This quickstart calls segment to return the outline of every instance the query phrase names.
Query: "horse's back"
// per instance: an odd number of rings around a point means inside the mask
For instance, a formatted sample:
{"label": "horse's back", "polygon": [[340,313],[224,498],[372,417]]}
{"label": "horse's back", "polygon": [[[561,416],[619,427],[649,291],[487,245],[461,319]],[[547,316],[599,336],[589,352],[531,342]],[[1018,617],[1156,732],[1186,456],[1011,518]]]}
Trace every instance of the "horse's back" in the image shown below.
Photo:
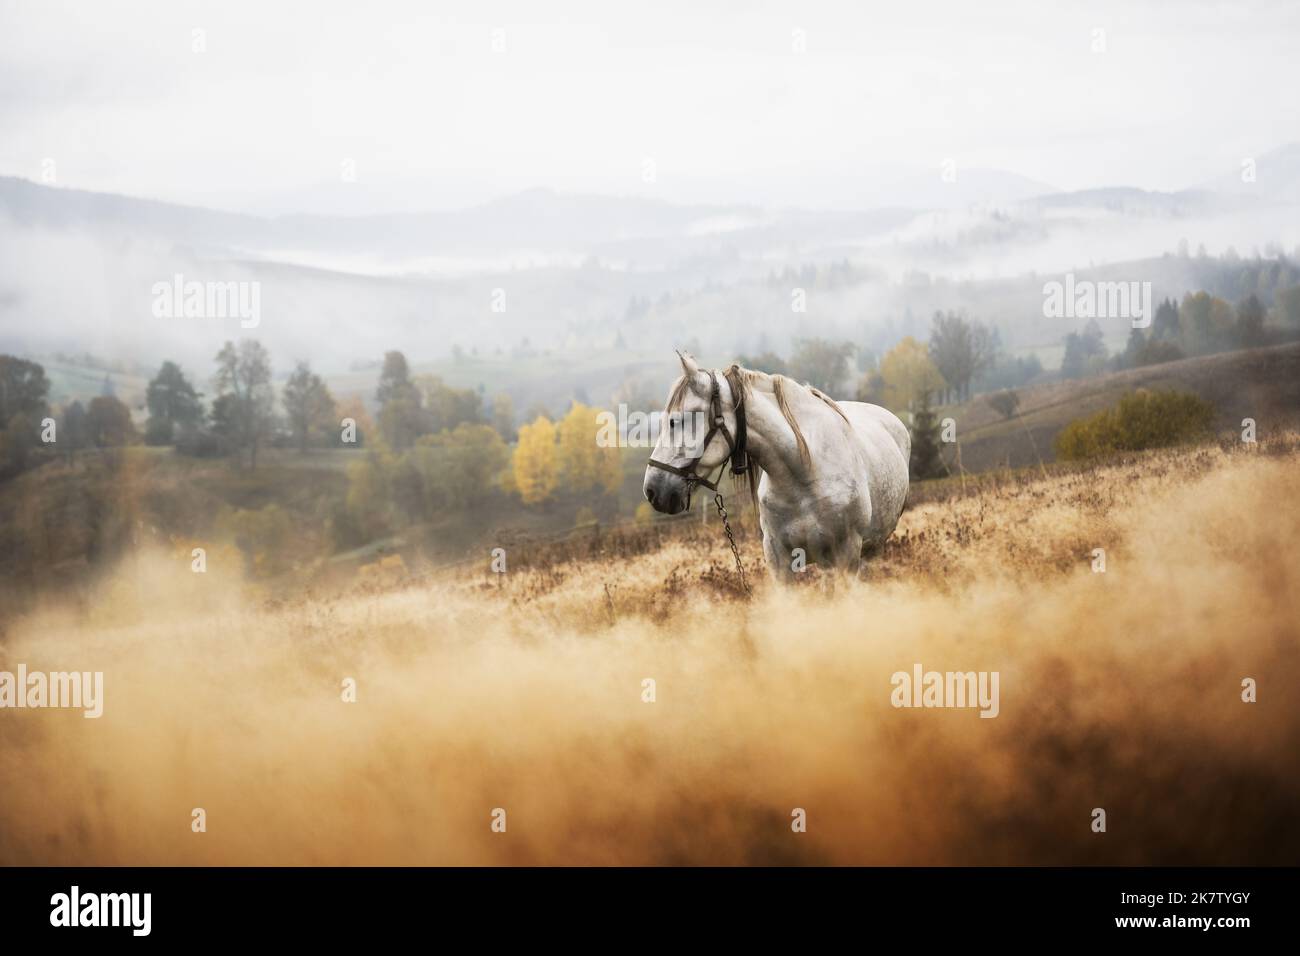
{"label": "horse's back", "polygon": [[857,432],[866,440],[881,445],[885,443],[879,439],[883,432],[901,454],[904,468],[910,460],[910,432],[896,415],[881,406],[854,401],[838,403]]}

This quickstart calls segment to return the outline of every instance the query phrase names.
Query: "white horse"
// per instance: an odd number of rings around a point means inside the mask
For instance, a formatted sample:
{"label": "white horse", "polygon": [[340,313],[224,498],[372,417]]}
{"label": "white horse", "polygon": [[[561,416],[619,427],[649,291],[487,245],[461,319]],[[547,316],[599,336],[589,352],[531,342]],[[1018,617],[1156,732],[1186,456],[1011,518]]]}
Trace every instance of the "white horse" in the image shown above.
{"label": "white horse", "polygon": [[766,559],[775,579],[790,579],[801,557],[807,564],[856,573],[864,553],[880,546],[895,529],[907,498],[911,435],[897,416],[879,406],[857,402],[838,403],[816,389],[786,378],[733,366],[720,372],[702,370],[691,356],[678,352],[684,372],[670,391],[657,442],[646,472],[642,491],[654,509],[673,515],[689,507],[690,493],[698,483],[713,487],[707,476],[730,460],[733,474],[745,474],[755,495]]}

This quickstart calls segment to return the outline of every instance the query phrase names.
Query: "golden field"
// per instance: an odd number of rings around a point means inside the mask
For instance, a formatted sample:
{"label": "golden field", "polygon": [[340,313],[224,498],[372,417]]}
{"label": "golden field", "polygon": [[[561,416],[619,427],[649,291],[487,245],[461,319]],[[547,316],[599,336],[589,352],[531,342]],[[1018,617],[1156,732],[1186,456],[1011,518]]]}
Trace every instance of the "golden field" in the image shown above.
{"label": "golden field", "polygon": [[[621,533],[567,558],[559,549],[507,555],[507,574],[465,567],[384,586],[286,596],[242,581],[219,560],[193,575],[187,555],[139,552],[81,598],[50,601],[9,623],[0,647],[0,669],[103,670],[104,717],[85,720],[78,711],[0,711],[0,864],[1207,864],[1300,862],[1300,702],[1300,441],[1289,435],[1254,447],[1214,446],[1149,453],[1083,469],[1003,474],[947,484],[905,512],[896,536],[858,581],[810,579],[788,590],[767,583],[752,527],[738,532],[757,592],[748,603],[735,594],[730,556],[717,523]],[[918,662],[928,670],[1000,672],[1000,716],[981,720],[974,710],[894,709],[889,676]],[[1241,702],[1244,677],[1258,681],[1259,702]],[[791,832],[792,809],[807,811],[807,833]],[[190,831],[194,807],[207,811],[207,832]],[[491,831],[493,808],[507,810],[507,832]],[[1090,830],[1096,807],[1107,810],[1107,833]],[[1091,571],[1093,548],[1106,549],[1106,573]],[[340,699],[343,679],[356,679],[357,702]],[[644,679],[655,680],[656,700],[642,701]]]}

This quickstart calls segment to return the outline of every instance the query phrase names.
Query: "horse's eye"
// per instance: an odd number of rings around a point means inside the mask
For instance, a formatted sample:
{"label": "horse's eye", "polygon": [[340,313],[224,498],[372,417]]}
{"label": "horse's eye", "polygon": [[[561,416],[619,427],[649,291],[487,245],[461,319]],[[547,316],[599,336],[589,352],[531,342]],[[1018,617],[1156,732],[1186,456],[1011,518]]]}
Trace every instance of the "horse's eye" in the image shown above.
{"label": "horse's eye", "polygon": [[669,427],[670,433],[675,431],[679,427],[680,421],[677,416],[673,416],[669,418]]}

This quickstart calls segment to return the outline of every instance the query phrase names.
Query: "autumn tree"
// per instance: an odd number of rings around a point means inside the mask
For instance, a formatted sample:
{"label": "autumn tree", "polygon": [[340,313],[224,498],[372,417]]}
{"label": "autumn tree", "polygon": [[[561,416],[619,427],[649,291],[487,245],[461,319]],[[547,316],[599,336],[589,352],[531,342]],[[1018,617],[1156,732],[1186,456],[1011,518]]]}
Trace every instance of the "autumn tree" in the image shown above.
{"label": "autumn tree", "polygon": [[926,347],[909,335],[901,341],[883,357],[880,364],[881,398],[886,406],[896,411],[912,410],[921,399],[929,400],[931,395],[944,389],[947,383],[930,358]]}
{"label": "autumn tree", "polygon": [[546,500],[556,487],[558,475],[555,426],[549,419],[543,416],[520,428],[518,440],[512,459],[512,468],[514,484],[524,504],[537,504]]}
{"label": "autumn tree", "polygon": [[390,514],[389,475],[393,460],[391,454],[380,446],[375,446],[352,461],[347,468],[348,488],[343,512],[335,521],[335,535],[354,545],[383,536],[390,532]]}
{"label": "autumn tree", "polygon": [[601,431],[597,409],[575,402],[568,413],[558,424],[558,469],[560,485],[575,493],[593,492],[613,494],[622,486],[622,468],[619,448],[615,445],[603,447],[597,443],[597,434]]}
{"label": "autumn tree", "polygon": [[473,389],[459,389],[448,386],[439,376],[425,375],[414,379],[420,399],[423,416],[422,424],[427,433],[435,433],[447,429],[454,429],[463,423],[478,423],[482,421],[482,397]]}
{"label": "autumn tree", "polygon": [[491,426],[461,422],[456,428],[421,437],[409,453],[423,483],[426,510],[429,516],[448,509],[471,507],[487,499],[502,471],[510,461],[510,452],[500,435]]}

